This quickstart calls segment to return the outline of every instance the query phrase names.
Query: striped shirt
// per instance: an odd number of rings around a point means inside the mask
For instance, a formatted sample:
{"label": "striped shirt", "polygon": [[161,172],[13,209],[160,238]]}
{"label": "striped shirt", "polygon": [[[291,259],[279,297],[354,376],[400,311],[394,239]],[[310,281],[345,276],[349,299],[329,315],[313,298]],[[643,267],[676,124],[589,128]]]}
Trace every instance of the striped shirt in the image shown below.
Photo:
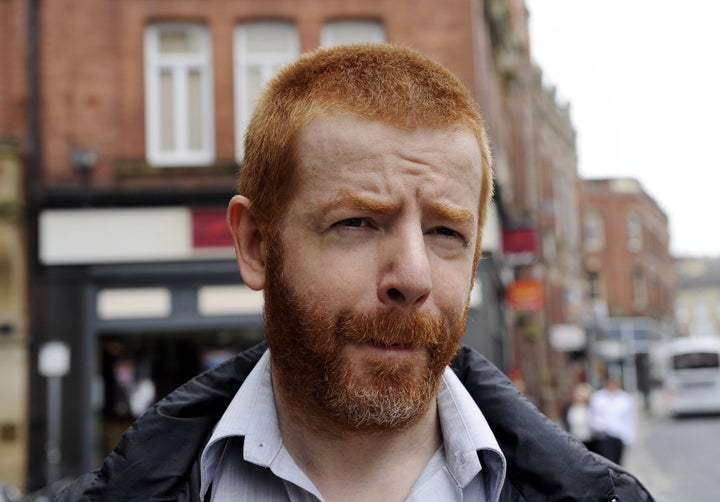
{"label": "striped shirt", "polygon": [[[210,440],[201,454],[201,500],[222,501],[259,501],[274,502],[325,501],[317,488],[298,466],[284,446],[280,432],[272,387],[269,352],[266,351],[237,393],[215,428]],[[448,367],[444,372],[438,395],[438,408],[443,444],[429,461],[413,486],[407,500],[413,502],[432,500],[497,502],[505,477],[506,464],[497,442],[481,412],[454,373]]]}

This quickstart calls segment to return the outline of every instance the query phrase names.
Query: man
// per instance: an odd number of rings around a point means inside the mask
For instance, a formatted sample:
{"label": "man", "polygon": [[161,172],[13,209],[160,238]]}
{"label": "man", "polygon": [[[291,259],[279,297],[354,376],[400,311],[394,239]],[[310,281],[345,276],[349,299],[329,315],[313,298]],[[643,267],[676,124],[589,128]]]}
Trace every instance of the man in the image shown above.
{"label": "man", "polygon": [[481,232],[491,194],[490,156],[482,121],[471,95],[447,69],[413,51],[388,45],[357,45],[320,50],[306,55],[280,72],[271,82],[259,102],[248,131],[237,196],[229,203],[228,220],[242,277],[248,286],[265,292],[266,345],[255,348],[186,384],[155,406],[129,430],[98,472],[85,475],[64,492],[63,500],[499,500],[653,500],[631,475],[597,458],[535,410],[499,371],[472,350],[457,350],[465,328],[469,296],[481,250]]}
{"label": "man", "polygon": [[619,380],[610,375],[606,380],[604,387],[594,392],[590,398],[590,421],[594,437],[594,451],[617,464],[621,463],[625,446],[631,444],[635,439],[636,406],[633,397],[621,388]]}

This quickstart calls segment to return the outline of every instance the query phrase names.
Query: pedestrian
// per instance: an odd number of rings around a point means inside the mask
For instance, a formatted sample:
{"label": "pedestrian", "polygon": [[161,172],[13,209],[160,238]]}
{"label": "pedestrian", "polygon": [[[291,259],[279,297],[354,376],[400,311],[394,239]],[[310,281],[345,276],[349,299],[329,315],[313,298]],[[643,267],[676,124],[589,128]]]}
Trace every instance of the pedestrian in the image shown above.
{"label": "pedestrian", "polygon": [[636,409],[635,402],[632,396],[621,388],[619,380],[611,376],[606,379],[605,386],[592,394],[590,401],[590,407],[591,423],[593,430],[594,451],[617,464],[621,464],[625,447],[633,442],[635,437],[636,419]]}
{"label": "pedestrian", "polygon": [[577,439],[583,443],[586,447],[592,451],[594,450],[593,439],[593,432],[591,424],[591,417],[589,403],[593,390],[591,385],[584,382],[580,382],[574,387],[573,392],[572,401],[566,410],[565,419],[567,430]]}
{"label": "pedestrian", "polygon": [[634,476],[591,455],[526,401],[508,379],[477,352],[459,346],[465,328],[468,302],[481,252],[481,233],[492,194],[491,160],[482,120],[472,96],[449,71],[416,51],[386,44],[362,44],[321,49],[305,55],[279,72],[262,95],[248,129],[237,191],[227,211],[240,271],[246,286],[264,291],[265,345],[258,346],[203,374],[160,401],[127,431],[100,470],[81,477],[62,494],[59,500],[329,500],[476,500],[653,500]]}

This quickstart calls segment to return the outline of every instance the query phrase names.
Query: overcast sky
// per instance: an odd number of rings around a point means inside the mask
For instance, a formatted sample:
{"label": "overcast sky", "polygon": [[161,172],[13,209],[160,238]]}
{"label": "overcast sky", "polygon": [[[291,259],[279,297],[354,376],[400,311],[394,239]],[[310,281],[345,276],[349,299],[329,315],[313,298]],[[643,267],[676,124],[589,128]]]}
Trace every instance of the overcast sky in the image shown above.
{"label": "overcast sky", "polygon": [[671,250],[677,255],[720,256],[720,118],[720,0],[525,0],[530,16],[531,50],[533,58],[543,70],[545,82],[557,87],[559,100],[571,103],[572,120],[578,135],[579,172],[584,178],[631,177],[637,178],[670,218]]}

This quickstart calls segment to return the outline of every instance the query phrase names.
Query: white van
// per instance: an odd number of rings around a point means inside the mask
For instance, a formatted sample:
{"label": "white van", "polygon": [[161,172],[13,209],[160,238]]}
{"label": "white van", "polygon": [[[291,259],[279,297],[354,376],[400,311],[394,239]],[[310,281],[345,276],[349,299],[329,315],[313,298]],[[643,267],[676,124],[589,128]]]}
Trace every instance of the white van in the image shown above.
{"label": "white van", "polygon": [[714,413],[720,413],[720,337],[688,337],[676,339],[670,342],[667,354],[665,381],[665,393],[668,400],[669,410],[672,415],[677,416],[687,414]]}

